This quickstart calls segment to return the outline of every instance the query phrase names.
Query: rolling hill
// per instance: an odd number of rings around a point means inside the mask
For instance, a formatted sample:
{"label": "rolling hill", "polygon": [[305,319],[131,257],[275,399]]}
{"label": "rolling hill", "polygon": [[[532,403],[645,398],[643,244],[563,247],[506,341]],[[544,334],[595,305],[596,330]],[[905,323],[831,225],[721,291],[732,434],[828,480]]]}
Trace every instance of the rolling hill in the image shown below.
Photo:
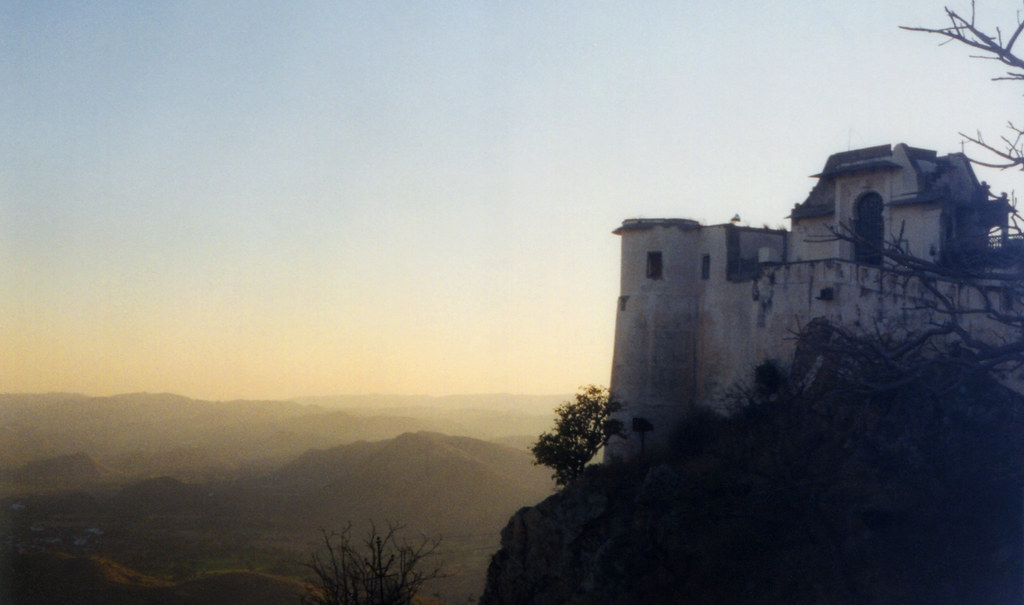
{"label": "rolling hill", "polygon": [[308,399],[300,401],[202,401],[176,395],[139,393],[100,398],[61,393],[41,395],[0,394],[0,469],[9,471],[33,461],[81,453],[129,478],[168,475],[195,480],[276,467],[312,448],[325,448],[361,440],[385,440],[407,432],[432,431],[489,439],[513,438],[521,442],[549,427],[551,414],[542,410],[549,398],[515,398],[505,395],[446,398],[358,396],[339,398]]}
{"label": "rolling hill", "polygon": [[404,433],[387,441],[353,443],[325,450],[312,450],[267,477],[266,484],[279,494],[279,500],[298,518],[336,522],[340,520],[393,519],[424,531],[442,533],[476,531],[492,531],[521,506],[537,501],[551,493],[552,483],[546,470],[534,466],[527,452],[467,437],[456,437],[430,432]]}
{"label": "rolling hill", "polygon": [[74,487],[92,483],[116,476],[115,472],[99,464],[86,454],[78,451],[77,453],[29,461],[14,469],[3,474],[9,481],[22,486],[49,487]]}

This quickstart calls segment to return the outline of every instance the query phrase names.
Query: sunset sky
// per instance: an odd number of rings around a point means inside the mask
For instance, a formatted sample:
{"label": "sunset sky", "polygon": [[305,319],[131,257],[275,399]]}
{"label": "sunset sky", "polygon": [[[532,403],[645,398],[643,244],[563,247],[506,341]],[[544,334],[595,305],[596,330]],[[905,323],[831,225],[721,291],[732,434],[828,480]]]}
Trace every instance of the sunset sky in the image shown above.
{"label": "sunset sky", "polygon": [[[98,395],[151,390],[219,400],[352,393],[570,393],[583,383],[608,383],[618,282],[618,224],[628,217],[687,217],[720,224],[738,212],[747,224],[777,226],[809,190],[829,153],[900,141],[945,152],[961,151],[959,132],[980,129],[995,140],[1007,120],[1020,118],[1021,86],[990,81],[1000,70],[930,36],[900,31],[897,25],[944,25],[943,3],[931,1],[505,2],[45,2],[7,0],[0,7],[0,392],[72,391]],[[979,23],[1013,29],[1016,7],[980,2]],[[1017,173],[978,172],[999,191],[1015,187]]]}

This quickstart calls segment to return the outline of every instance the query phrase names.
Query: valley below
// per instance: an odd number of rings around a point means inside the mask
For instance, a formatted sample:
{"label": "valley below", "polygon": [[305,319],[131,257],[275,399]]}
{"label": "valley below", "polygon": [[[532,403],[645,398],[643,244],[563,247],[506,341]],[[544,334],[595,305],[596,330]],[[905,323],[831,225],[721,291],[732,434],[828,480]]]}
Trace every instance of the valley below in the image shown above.
{"label": "valley below", "polygon": [[547,469],[534,466],[526,445],[546,428],[559,398],[484,396],[441,402],[424,398],[390,398],[385,404],[372,398],[265,402],[203,402],[171,395],[139,395],[99,398],[68,395],[1,395],[0,402],[0,574],[4,603],[41,603],[72,600],[79,603],[201,603],[205,602],[298,603],[310,573],[304,565],[328,532],[350,526],[356,539],[391,525],[402,526],[398,534],[414,542],[424,535],[443,540],[431,565],[442,565],[446,575],[427,586],[424,595],[444,603],[465,603],[480,595],[489,558],[499,547],[499,531],[515,511],[549,496],[554,489]]}

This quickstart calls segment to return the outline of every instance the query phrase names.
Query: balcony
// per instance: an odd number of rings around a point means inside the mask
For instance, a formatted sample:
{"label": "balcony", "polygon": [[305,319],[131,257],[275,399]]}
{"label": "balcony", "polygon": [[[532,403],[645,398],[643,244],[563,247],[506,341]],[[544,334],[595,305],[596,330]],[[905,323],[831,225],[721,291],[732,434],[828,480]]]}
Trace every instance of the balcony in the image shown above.
{"label": "balcony", "polygon": [[1020,250],[1024,245],[1024,233],[1015,233],[1004,236],[1000,234],[988,236],[988,249],[995,251],[1003,251],[1004,247],[1008,250]]}

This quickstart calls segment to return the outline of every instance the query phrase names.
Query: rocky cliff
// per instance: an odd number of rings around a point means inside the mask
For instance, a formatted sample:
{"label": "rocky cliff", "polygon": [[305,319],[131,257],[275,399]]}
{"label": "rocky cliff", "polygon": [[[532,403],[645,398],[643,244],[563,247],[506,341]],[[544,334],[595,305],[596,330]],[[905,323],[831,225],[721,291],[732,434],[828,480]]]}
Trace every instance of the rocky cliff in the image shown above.
{"label": "rocky cliff", "polygon": [[673,603],[1021,603],[1024,590],[1021,517],[1022,435],[1021,398],[991,384],[967,383],[941,397],[909,389],[884,395],[813,391],[768,398],[727,419],[698,413],[672,437],[677,448],[646,461],[595,467],[561,492],[515,514],[502,532],[502,548],[492,559],[481,605]]}
{"label": "rocky cliff", "polygon": [[493,558],[489,569],[487,589],[479,603],[488,605],[533,603],[539,605],[579,602],[616,602],[636,591],[635,580],[640,571],[639,566],[669,545],[659,544],[659,537],[678,532],[680,519],[670,513],[672,496],[681,478],[665,465],[651,470],[640,486],[604,481],[593,474],[533,507],[524,508],[515,514],[502,532],[502,548]]}

